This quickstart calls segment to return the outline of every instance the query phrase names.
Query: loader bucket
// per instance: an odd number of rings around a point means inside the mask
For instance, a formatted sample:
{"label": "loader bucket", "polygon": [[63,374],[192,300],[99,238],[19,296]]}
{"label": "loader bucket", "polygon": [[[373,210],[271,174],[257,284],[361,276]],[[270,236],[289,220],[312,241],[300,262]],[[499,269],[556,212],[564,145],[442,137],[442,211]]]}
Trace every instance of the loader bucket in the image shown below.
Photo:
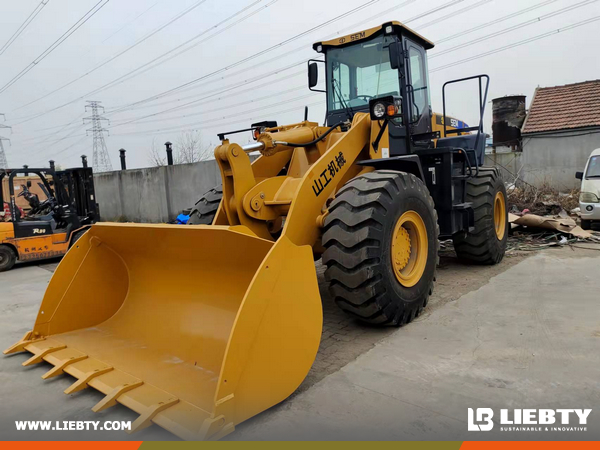
{"label": "loader bucket", "polygon": [[79,239],[60,264],[50,282],[32,331],[4,353],[27,351],[34,355],[22,365],[46,361],[54,366],[42,378],[48,378],[65,373],[78,379],[64,392],[69,394],[90,386],[106,395],[93,410],[100,411],[119,403],[141,414],[131,427],[133,432],[155,423],[184,439],[217,439],[232,431],[235,425],[282,401],[296,389],[309,371],[319,346],[322,324],[322,312],[311,246],[297,246],[283,236],[276,243],[256,237],[244,226],[193,226],[99,223]]}

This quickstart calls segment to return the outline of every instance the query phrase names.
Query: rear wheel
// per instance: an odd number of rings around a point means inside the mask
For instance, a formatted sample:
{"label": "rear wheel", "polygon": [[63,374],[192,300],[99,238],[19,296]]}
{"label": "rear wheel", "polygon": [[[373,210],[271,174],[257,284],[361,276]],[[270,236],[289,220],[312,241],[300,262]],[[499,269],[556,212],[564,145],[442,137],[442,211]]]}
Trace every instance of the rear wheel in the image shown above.
{"label": "rear wheel", "polygon": [[474,210],[475,226],[472,232],[461,232],[453,237],[454,247],[457,255],[460,259],[479,264],[497,264],[504,258],[508,236],[508,218],[505,186],[499,171],[495,168],[480,168],[478,176],[467,179],[466,192],[466,201],[471,202]]}
{"label": "rear wheel", "polygon": [[17,257],[13,249],[5,245],[0,245],[0,272],[7,271],[13,267],[16,262]]}
{"label": "rear wheel", "polygon": [[395,171],[379,170],[357,177],[344,186],[331,204],[325,222],[323,244],[326,249],[323,255],[323,261],[326,266],[325,277],[329,284],[329,290],[337,305],[348,314],[370,323],[382,325],[400,325],[408,323],[422,311],[432,293],[438,256],[438,233],[437,216],[432,199],[424,183],[413,175]]}
{"label": "rear wheel", "polygon": [[591,228],[591,221],[589,220],[581,220],[581,228],[584,230],[590,230]]}
{"label": "rear wheel", "polygon": [[73,234],[73,236],[69,245],[69,248],[71,248],[88,230],[88,228],[85,229],[77,231]]}
{"label": "rear wheel", "polygon": [[220,185],[213,188],[200,197],[192,209],[187,224],[190,225],[195,225],[204,224],[208,225],[212,224],[216,214],[223,195],[222,186]]}

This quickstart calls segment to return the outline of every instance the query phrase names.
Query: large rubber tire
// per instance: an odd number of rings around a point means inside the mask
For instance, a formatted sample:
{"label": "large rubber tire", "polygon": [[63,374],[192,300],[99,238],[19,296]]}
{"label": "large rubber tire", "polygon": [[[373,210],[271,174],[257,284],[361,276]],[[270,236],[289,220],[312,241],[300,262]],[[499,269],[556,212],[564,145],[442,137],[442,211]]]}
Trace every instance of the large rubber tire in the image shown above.
{"label": "large rubber tire", "polygon": [[0,272],[8,271],[13,268],[14,264],[16,263],[17,257],[13,249],[8,246],[4,245],[0,245]]}
{"label": "large rubber tire", "polygon": [[591,221],[589,220],[581,220],[581,228],[584,230],[591,230]]}
{"label": "large rubber tire", "polygon": [[202,224],[211,225],[213,222],[223,195],[222,186],[220,185],[213,188],[200,197],[192,209],[187,225],[198,225]]}
{"label": "large rubber tire", "polygon": [[[503,259],[506,249],[509,229],[505,186],[498,168],[480,168],[478,176],[467,179],[466,190],[466,201],[471,202],[474,210],[475,225],[473,232],[461,232],[453,237],[454,248],[459,259],[466,261],[484,265],[491,265],[499,263]],[[504,223],[505,223],[503,236],[500,240],[497,235],[494,219],[494,210],[495,200],[498,192],[504,197],[505,211]]]}
{"label": "large rubber tire", "polygon": [[[433,290],[439,249],[437,216],[432,198],[423,182],[413,175],[397,171],[379,170],[359,176],[347,183],[339,192],[329,208],[329,213],[326,217],[322,242],[326,249],[323,255],[323,261],[326,266],[325,276],[329,286],[329,290],[337,305],[345,312],[363,321],[374,324],[399,326],[411,322],[425,307]],[[404,287],[394,273],[391,244],[395,228],[399,218],[407,211],[416,211],[424,221],[427,238],[427,255],[424,272],[413,287]]]}

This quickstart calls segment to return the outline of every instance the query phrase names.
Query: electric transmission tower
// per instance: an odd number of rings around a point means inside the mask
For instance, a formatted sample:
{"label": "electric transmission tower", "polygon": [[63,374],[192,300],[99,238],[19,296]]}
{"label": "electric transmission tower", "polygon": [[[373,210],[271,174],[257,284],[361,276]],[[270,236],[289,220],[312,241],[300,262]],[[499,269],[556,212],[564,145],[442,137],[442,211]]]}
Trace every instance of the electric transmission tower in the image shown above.
{"label": "electric transmission tower", "polygon": [[[0,169],[7,169],[8,165],[6,156],[3,144],[3,141],[7,140],[10,144],[10,139],[0,136]],[[4,128],[5,129],[11,129],[11,127],[0,124],[0,129]],[[0,116],[4,117],[4,114],[0,113]]]}
{"label": "electric transmission tower", "polygon": [[104,113],[104,108],[99,104],[102,102],[94,101],[87,101],[85,108],[87,112],[91,108],[91,116],[83,119],[85,124],[91,122],[92,128],[86,130],[86,132],[93,132],[93,151],[92,166],[96,172],[105,172],[113,170],[109,155],[104,138],[104,133],[109,131],[103,127],[101,122],[109,120],[100,115],[100,112]]}

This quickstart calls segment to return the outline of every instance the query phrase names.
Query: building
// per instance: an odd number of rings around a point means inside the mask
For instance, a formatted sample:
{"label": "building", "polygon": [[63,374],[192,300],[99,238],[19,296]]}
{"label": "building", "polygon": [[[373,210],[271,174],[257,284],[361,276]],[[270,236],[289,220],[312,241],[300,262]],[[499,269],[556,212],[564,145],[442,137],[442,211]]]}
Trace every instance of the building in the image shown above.
{"label": "building", "polygon": [[580,186],[575,176],[575,171],[582,171],[591,152],[600,147],[600,79],[561,86],[537,88],[535,92],[526,118],[522,128],[522,153],[520,157],[520,178],[528,183],[535,185],[546,183],[559,190],[566,190]]}

